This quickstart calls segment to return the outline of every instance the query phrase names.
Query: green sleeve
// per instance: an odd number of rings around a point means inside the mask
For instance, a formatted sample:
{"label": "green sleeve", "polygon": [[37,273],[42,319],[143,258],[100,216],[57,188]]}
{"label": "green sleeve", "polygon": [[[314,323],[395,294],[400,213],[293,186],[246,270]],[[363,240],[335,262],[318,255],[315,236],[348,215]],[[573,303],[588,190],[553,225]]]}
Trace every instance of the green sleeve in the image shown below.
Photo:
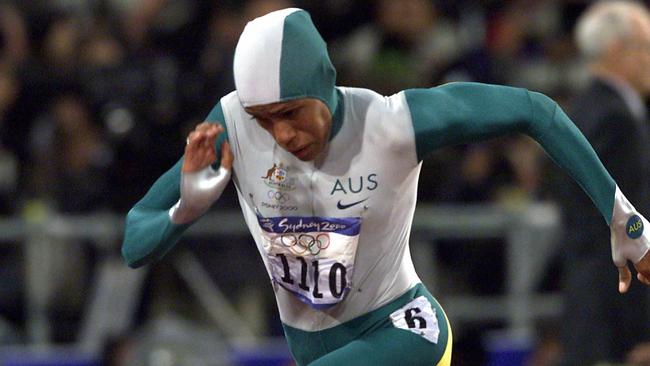
{"label": "green sleeve", "polygon": [[216,152],[217,158],[213,166],[217,167],[220,165],[221,157],[221,146],[223,142],[227,141],[228,137],[228,133],[224,115],[223,110],[219,102],[212,110],[207,117],[205,121],[212,123],[220,123],[224,129],[224,132],[219,135],[216,142]]}
{"label": "green sleeve", "polygon": [[[122,248],[123,258],[130,267],[136,268],[154,261],[160,258],[174,246],[182,234],[192,223],[178,225],[171,222],[169,215],[169,209],[180,199],[180,181],[182,162],[182,158],[168,171],[157,180],[145,195],[129,212],[126,218],[125,233]],[[206,121],[216,123],[221,122],[225,129],[223,112],[220,104],[217,104],[207,117]],[[220,147],[222,142],[227,139],[227,133],[221,133],[215,146]],[[217,148],[218,161],[217,166],[220,160],[220,149]]]}
{"label": "green sleeve", "polygon": [[601,162],[588,141],[568,117],[554,101],[542,94],[528,91],[524,89],[475,83],[453,83],[434,88],[405,90],[405,95],[410,112],[415,133],[416,153],[420,161],[434,150],[445,146],[476,142],[511,133],[523,133],[530,136],[539,143],[552,160],[575,179],[596,205],[609,226],[612,217],[616,184]]}

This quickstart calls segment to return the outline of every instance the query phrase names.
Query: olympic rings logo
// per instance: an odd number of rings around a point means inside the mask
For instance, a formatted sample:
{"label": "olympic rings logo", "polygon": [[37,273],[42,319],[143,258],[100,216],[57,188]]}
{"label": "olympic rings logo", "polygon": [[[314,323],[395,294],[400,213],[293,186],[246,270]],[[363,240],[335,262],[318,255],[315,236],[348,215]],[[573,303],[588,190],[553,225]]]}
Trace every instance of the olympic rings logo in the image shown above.
{"label": "olympic rings logo", "polygon": [[287,233],[280,236],[280,241],[283,246],[289,248],[297,255],[302,255],[308,252],[312,255],[317,255],[322,251],[328,248],[330,244],[330,238],[328,233],[320,233],[316,235]]}
{"label": "olympic rings logo", "polygon": [[286,193],[274,190],[269,190],[267,193],[267,197],[274,200],[279,202],[280,203],[286,203],[290,198],[288,194]]}

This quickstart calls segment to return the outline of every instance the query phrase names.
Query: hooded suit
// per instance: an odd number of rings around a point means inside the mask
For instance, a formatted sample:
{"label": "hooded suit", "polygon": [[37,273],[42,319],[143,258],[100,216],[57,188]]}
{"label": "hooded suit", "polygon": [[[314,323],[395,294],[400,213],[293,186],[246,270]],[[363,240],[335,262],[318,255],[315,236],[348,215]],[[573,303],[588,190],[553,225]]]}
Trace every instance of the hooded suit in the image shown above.
{"label": "hooded suit", "polygon": [[[335,87],[335,73],[325,44],[305,11],[293,8],[274,12],[249,22],[242,34],[235,53],[234,68],[236,90],[220,99],[206,120],[225,126],[216,146],[227,138],[234,154],[233,176],[242,212],[262,258],[272,284],[289,344],[298,364],[426,364],[450,362],[451,332],[442,308],[420,283],[409,253],[409,235],[416,203],[418,179],[422,160],[431,152],[443,146],[478,141],[514,132],[525,133],[536,139],[553,159],[581,184],[609,224],[614,214],[616,185],[580,132],[552,99],[523,89],[472,83],[455,83],[429,89],[411,89],[386,97],[366,89]],[[165,254],[189,225],[174,225],[166,213],[179,198],[180,162],[156,182],[148,194],[128,213],[123,254],[129,265],[140,266]],[[303,162],[284,149],[243,108],[303,98],[317,98],[327,106],[333,119],[327,148],[314,161]],[[351,358],[370,343],[377,352],[365,352],[362,358]]]}

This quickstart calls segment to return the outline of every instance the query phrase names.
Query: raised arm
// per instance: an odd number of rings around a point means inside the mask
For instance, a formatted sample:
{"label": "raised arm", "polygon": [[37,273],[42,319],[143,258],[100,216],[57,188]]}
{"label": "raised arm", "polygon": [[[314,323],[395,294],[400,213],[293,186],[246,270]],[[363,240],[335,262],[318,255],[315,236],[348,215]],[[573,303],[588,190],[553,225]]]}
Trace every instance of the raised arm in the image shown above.
{"label": "raised arm", "polygon": [[[625,261],[631,260],[644,275],[640,280],[646,283],[650,272],[650,257],[640,263],[650,248],[650,235],[642,229],[647,222],[626,199],[584,136],[556,103],[542,94],[516,88],[475,83],[451,83],[436,88],[405,90],[405,96],[410,110],[415,133],[417,155],[420,160],[437,148],[450,145],[475,142],[515,132],[527,134],[539,143],[551,159],[576,180],[596,205],[612,232],[612,257],[619,269],[622,281],[630,275]],[[618,288],[623,292],[627,290],[628,280],[626,285]]]}
{"label": "raised arm", "polygon": [[[127,214],[125,232],[122,248],[122,255],[129,266],[135,268],[159,259],[173,247],[184,231],[218,199],[229,179],[232,162],[232,157],[227,142],[227,134],[219,121],[223,121],[223,113],[219,103],[206,119],[211,122],[201,124],[188,136],[184,157],[158,179],[145,195]],[[222,164],[220,170],[213,170],[212,165]]]}

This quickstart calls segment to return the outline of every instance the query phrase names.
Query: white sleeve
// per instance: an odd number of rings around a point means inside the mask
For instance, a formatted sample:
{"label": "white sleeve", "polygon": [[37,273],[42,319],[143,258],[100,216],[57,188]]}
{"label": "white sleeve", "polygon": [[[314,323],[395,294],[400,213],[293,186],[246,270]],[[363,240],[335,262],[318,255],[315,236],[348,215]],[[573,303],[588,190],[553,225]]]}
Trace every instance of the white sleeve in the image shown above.
{"label": "white sleeve", "polygon": [[643,258],[650,248],[650,234],[646,229],[649,225],[647,220],[639,213],[635,209],[632,205],[626,198],[617,186],[616,189],[614,206],[612,219],[610,224],[611,236],[612,257],[615,264],[620,267],[626,265],[627,259],[636,264]]}
{"label": "white sleeve", "polygon": [[216,200],[220,197],[230,178],[231,173],[228,169],[221,167],[215,171],[210,165],[202,170],[197,172],[181,174],[181,192],[179,201],[169,210],[169,215],[172,222],[176,224],[183,224],[195,220],[205,213]]}

